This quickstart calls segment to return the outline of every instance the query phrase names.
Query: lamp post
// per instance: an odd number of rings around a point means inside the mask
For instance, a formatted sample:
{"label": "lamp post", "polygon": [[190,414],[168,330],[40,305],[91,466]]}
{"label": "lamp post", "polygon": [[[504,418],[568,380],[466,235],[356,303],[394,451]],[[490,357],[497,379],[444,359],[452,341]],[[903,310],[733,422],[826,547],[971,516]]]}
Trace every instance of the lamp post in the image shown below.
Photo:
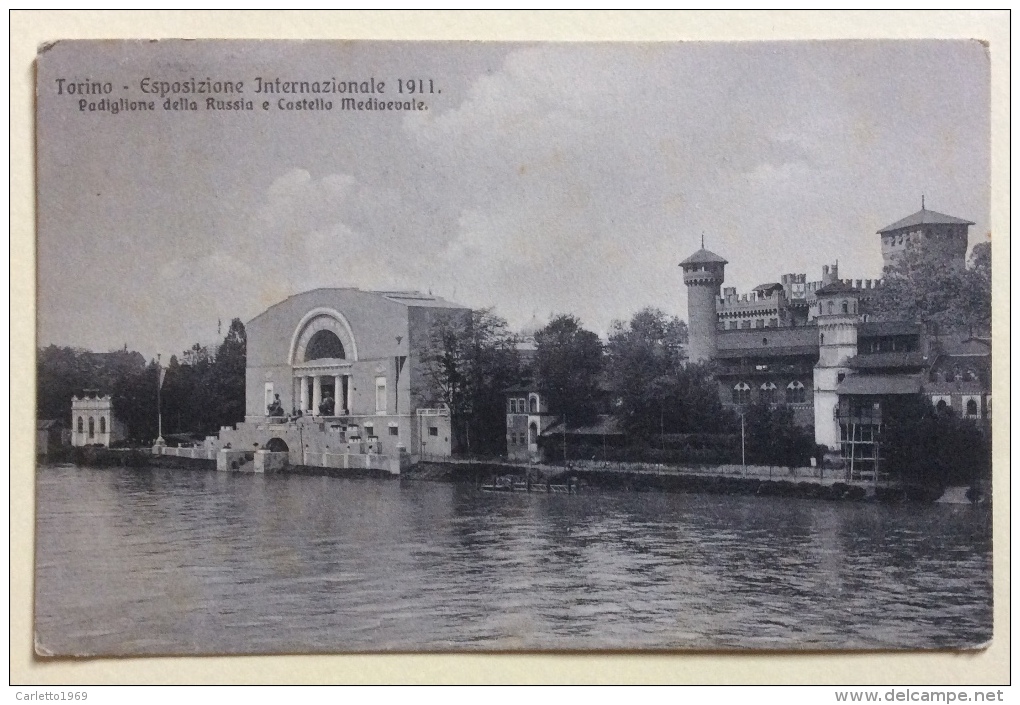
{"label": "lamp post", "polygon": [[741,421],[741,445],[742,467],[742,474],[746,477],[746,465],[745,442],[745,416],[746,410],[742,406],[740,415]]}

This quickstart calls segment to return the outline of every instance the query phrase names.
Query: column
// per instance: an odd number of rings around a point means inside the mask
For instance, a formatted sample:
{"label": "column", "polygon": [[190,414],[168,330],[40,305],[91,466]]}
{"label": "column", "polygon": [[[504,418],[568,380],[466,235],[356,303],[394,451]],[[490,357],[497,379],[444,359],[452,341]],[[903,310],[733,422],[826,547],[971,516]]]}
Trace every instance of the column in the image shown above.
{"label": "column", "polygon": [[340,416],[342,411],[343,404],[342,399],[341,375],[334,375],[334,405],[333,416]]}
{"label": "column", "polygon": [[321,377],[317,375],[312,377],[313,383],[312,414],[315,415],[319,415],[319,406],[322,400],[321,393]]}
{"label": "column", "polygon": [[346,391],[346,407],[349,413],[353,414],[354,405],[353,404],[353,390],[352,379],[350,375],[345,375],[344,379]]}
{"label": "column", "polygon": [[300,393],[300,409],[303,414],[307,412],[308,408],[308,390],[307,377],[302,376],[298,378],[301,386]]}

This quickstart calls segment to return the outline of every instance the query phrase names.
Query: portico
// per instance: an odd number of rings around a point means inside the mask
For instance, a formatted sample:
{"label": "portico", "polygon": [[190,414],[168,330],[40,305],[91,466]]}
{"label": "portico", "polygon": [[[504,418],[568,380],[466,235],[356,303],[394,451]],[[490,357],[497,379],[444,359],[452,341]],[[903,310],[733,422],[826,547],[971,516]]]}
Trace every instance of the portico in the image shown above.
{"label": "portico", "polygon": [[[303,415],[322,416],[349,416],[353,407],[352,367],[350,363],[335,363],[333,364],[299,365],[293,368],[294,399],[299,400],[299,406],[295,409]],[[323,408],[324,400],[332,400],[331,408]]]}

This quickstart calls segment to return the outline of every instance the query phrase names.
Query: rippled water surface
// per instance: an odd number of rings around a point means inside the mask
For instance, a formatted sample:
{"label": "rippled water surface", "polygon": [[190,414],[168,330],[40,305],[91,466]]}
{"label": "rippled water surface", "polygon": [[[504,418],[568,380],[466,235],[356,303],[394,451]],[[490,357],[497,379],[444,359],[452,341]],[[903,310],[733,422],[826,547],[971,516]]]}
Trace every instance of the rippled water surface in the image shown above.
{"label": "rippled water surface", "polygon": [[991,537],[989,509],[964,506],[881,505],[734,496],[634,493],[567,495],[483,493],[468,485],[145,469],[94,469],[44,466],[38,472],[36,625],[39,647],[55,654],[327,652],[397,650],[656,648],[945,648],[980,644],[991,638]]}

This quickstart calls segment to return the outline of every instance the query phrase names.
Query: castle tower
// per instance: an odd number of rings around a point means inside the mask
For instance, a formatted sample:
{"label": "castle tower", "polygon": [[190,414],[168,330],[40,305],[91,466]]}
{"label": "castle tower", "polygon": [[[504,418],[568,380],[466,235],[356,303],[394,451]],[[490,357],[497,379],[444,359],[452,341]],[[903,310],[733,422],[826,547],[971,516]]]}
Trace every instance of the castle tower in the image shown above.
{"label": "castle tower", "polygon": [[841,382],[851,371],[847,364],[848,360],[857,354],[857,334],[859,319],[859,293],[849,284],[837,281],[816,291],[816,320],[819,337],[819,358],[814,369],[814,394],[815,442],[831,448],[840,447],[840,431],[835,412],[838,402],[837,390]]}
{"label": "castle tower", "polygon": [[702,245],[701,249],[680,263],[684,273],[684,282],[688,289],[689,359],[694,362],[703,362],[713,360],[716,352],[716,338],[718,326],[717,305],[721,285],[724,280],[724,270],[727,260],[707,250]]}
{"label": "castle tower", "polygon": [[925,209],[923,196],[921,210],[878,231],[882,241],[883,264],[885,268],[894,265],[904,251],[912,246],[941,252],[946,261],[957,266],[964,266],[968,244],[968,231],[973,222]]}

